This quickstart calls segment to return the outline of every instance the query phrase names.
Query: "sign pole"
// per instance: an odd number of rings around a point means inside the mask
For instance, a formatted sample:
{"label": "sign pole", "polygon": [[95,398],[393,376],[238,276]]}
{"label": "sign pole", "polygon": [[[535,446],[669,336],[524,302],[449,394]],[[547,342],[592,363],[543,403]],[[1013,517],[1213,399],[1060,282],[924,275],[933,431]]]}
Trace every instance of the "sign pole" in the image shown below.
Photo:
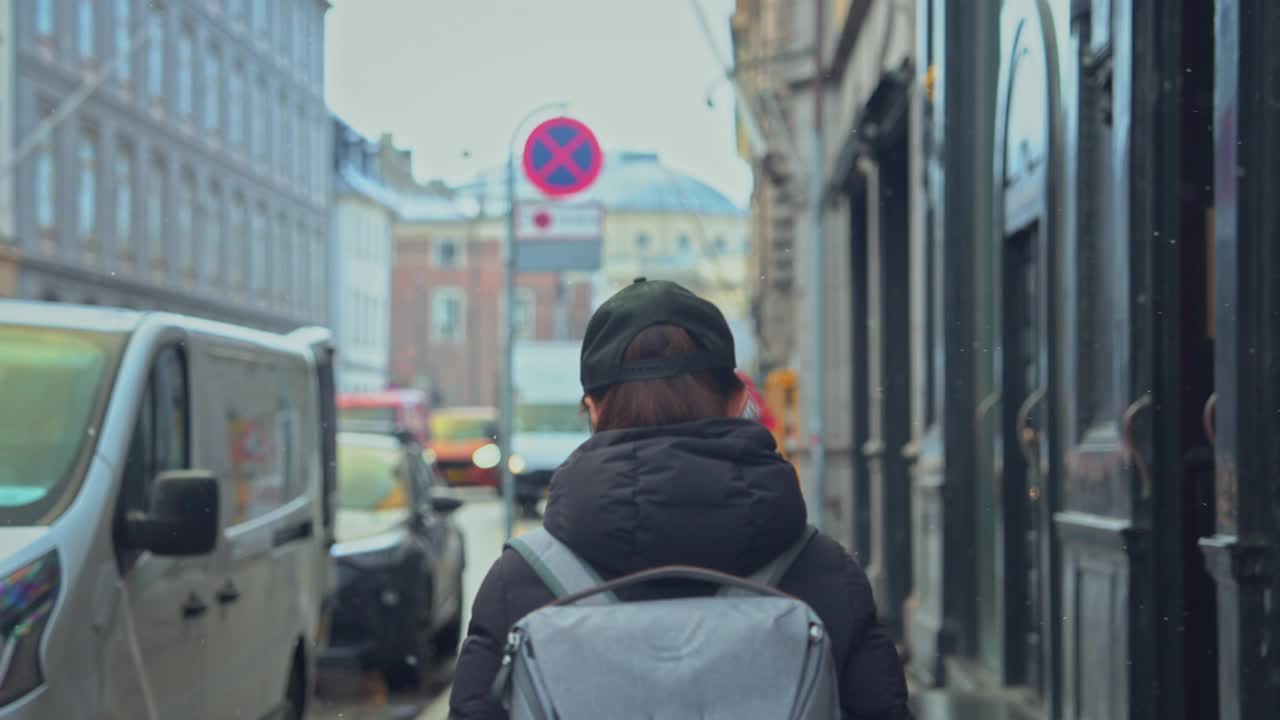
{"label": "sign pole", "polygon": [[500,434],[502,491],[504,503],[504,538],[509,541],[513,534],[515,519],[515,479],[510,466],[512,448],[514,400],[513,396],[514,326],[513,319],[516,265],[515,240],[515,186],[513,149],[509,147],[507,155],[506,182],[508,217],[504,254],[505,267],[502,306],[502,318],[503,376],[500,413]]}
{"label": "sign pole", "polygon": [[506,164],[507,227],[504,248],[504,290],[501,303],[502,319],[500,326],[502,354],[502,385],[500,395],[499,430],[500,464],[504,505],[504,538],[510,541],[515,527],[516,484],[510,465],[514,427],[514,319],[513,315],[517,268],[515,243],[516,213],[516,187],[514,157],[516,141],[522,128],[537,114],[554,109],[564,110],[565,102],[554,102],[537,107],[528,113],[514,128],[507,150]]}

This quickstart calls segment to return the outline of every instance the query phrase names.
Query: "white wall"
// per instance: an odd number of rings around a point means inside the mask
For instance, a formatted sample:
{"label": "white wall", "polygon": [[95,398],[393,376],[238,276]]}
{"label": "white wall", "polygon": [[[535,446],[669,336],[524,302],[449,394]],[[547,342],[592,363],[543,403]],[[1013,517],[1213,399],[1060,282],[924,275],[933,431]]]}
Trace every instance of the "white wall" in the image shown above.
{"label": "white wall", "polygon": [[336,198],[334,211],[335,255],[333,286],[330,293],[334,333],[339,345],[338,385],[340,392],[378,390],[386,387],[390,345],[391,270],[393,260],[392,219],[390,210],[357,195],[345,194]]}

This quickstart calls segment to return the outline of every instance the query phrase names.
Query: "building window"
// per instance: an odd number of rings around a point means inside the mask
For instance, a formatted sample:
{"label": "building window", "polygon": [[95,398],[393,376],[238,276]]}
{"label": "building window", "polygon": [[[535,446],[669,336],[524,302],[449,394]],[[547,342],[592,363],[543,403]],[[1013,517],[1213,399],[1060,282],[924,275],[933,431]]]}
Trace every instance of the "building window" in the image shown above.
{"label": "building window", "polygon": [[308,126],[304,106],[299,102],[295,118],[297,129],[295,135],[291,140],[290,144],[295,150],[296,154],[295,165],[296,181],[299,187],[304,187],[310,175],[310,155],[308,151],[308,142],[298,140],[304,133],[304,129]]}
{"label": "building window", "polygon": [[258,34],[262,40],[266,41],[268,30],[268,11],[269,3],[261,0],[253,0],[250,4],[252,15],[252,25],[254,32]]}
{"label": "building window", "polygon": [[308,305],[311,294],[308,287],[310,262],[319,262],[319,259],[309,258],[305,224],[297,223],[295,230],[292,253],[293,259],[293,269],[296,280],[296,289],[294,307],[296,313],[300,316],[308,315]]}
{"label": "building window", "polygon": [[268,237],[267,217],[265,207],[260,205],[256,210],[253,219],[253,229],[249,251],[250,261],[250,278],[251,290],[260,296],[266,289],[266,272]]}
{"label": "building window", "polygon": [[312,182],[314,202],[323,202],[326,195],[328,176],[328,164],[322,160],[328,157],[329,139],[327,121],[321,121],[313,127],[314,141],[313,157],[318,160],[313,167],[313,177]]}
{"label": "building window", "polygon": [[221,56],[217,47],[211,46],[205,59],[204,88],[204,100],[205,128],[212,131],[218,130],[221,110],[220,99]]}
{"label": "building window", "polygon": [[153,101],[160,102],[164,96],[164,35],[163,30],[164,18],[160,9],[154,9],[148,21],[147,64],[147,81],[148,95]]}
{"label": "building window", "polygon": [[230,223],[230,234],[227,244],[227,274],[230,286],[236,288],[244,288],[245,276],[244,268],[248,258],[246,252],[247,244],[250,240],[248,235],[249,231],[247,209],[244,197],[238,193],[234,198],[232,203]]}
{"label": "building window", "polygon": [[243,101],[244,85],[243,70],[241,66],[234,65],[228,78],[228,139],[230,144],[238,147],[244,144],[244,114]]}
{"label": "building window", "polygon": [[278,134],[276,153],[277,151],[277,173],[284,178],[289,178],[292,172],[291,168],[293,155],[291,151],[291,115],[288,102],[285,93],[280,93],[276,107],[277,119],[276,125]]}
{"label": "building window", "polygon": [[432,265],[437,268],[445,269],[461,267],[462,262],[462,255],[460,245],[456,239],[436,239],[432,245]]}
{"label": "building window", "polygon": [[292,3],[287,1],[277,0],[271,4],[276,10],[276,16],[274,22],[277,40],[277,50],[281,58],[288,60],[292,57],[291,33],[292,27],[290,20],[290,7]]}
{"label": "building window", "polygon": [[41,233],[51,233],[54,228],[56,205],[55,149],[51,132],[34,152],[33,160],[34,164],[35,212],[37,228]]}
{"label": "building window", "polygon": [[643,253],[647,252],[650,243],[649,236],[645,233],[638,233],[634,239],[635,250],[639,253]]}
{"label": "building window", "polygon": [[691,241],[689,235],[685,233],[680,233],[677,238],[677,251],[681,254],[686,254],[690,252],[691,246]]}
{"label": "building window", "polygon": [[94,0],[77,0],[77,40],[76,45],[79,58],[86,62],[94,60],[96,56],[96,42],[95,5]]}
{"label": "building window", "polygon": [[536,294],[533,288],[517,288],[513,297],[513,311],[514,333],[517,340],[530,340],[534,338],[536,330]]}
{"label": "building window", "polygon": [[325,245],[323,237],[324,229],[319,229],[313,236],[313,249],[311,254],[312,260],[310,267],[312,276],[310,286],[312,294],[312,312],[316,321],[322,321],[326,314],[324,306],[327,272],[327,257],[325,253]]}
{"label": "building window", "polygon": [[254,109],[252,114],[255,119],[254,126],[253,151],[261,163],[264,159],[268,143],[269,121],[270,108],[267,101],[267,91],[264,77],[259,77],[256,89],[256,97],[253,104]]}
{"label": "building window", "polygon": [[134,255],[133,198],[134,174],[134,157],[133,148],[122,142],[118,147],[115,157],[113,180],[115,195],[115,236],[119,254],[125,258],[130,258]]}
{"label": "building window", "polygon": [[464,336],[464,297],[460,289],[455,287],[442,287],[434,290],[432,294],[432,336],[434,340],[446,343],[457,343],[462,341]]}
{"label": "building window", "polygon": [[35,15],[35,31],[37,35],[45,38],[52,39],[55,33],[55,15],[54,0],[36,0]]}
{"label": "building window", "polygon": [[216,284],[223,272],[223,251],[227,244],[223,235],[223,222],[224,206],[222,188],[214,182],[210,188],[205,223],[207,228],[204,234],[203,242],[204,270],[206,279],[212,284]]}
{"label": "building window", "polygon": [[192,173],[189,169],[183,172],[178,188],[176,215],[176,227],[179,269],[185,274],[191,275],[194,268],[195,224],[194,220],[196,196],[195,187],[195,181]]}
{"label": "building window", "polygon": [[163,267],[165,259],[165,240],[164,236],[165,218],[165,194],[167,187],[167,173],[163,159],[157,156],[152,162],[149,178],[146,219],[147,225],[147,238],[150,256],[154,267],[158,269]]}
{"label": "building window", "polygon": [[290,225],[286,217],[282,214],[278,220],[278,232],[273,241],[273,251],[272,269],[273,281],[277,286],[277,295],[283,309],[289,307],[293,299],[293,277],[291,272],[289,255],[293,242]]}
{"label": "building window", "polygon": [[83,246],[88,249],[96,245],[97,219],[97,195],[96,190],[98,150],[98,143],[96,135],[91,129],[83,129],[77,148],[77,175],[78,179],[77,194],[77,232]]}
{"label": "building window", "polygon": [[724,236],[718,234],[713,241],[713,249],[716,254],[724,254],[727,248],[727,242]]}
{"label": "building window", "polygon": [[116,61],[119,76],[122,81],[128,81],[132,73],[132,47],[133,37],[131,24],[132,20],[132,0],[115,0],[114,26]]}
{"label": "building window", "polygon": [[311,27],[307,15],[307,2],[298,2],[293,5],[294,9],[294,32],[297,39],[294,61],[299,74],[304,78],[307,69],[308,55],[308,49],[313,40],[310,36]]}
{"label": "building window", "polygon": [[179,35],[177,47],[177,110],[180,116],[189,120],[194,112],[194,87],[193,82],[194,42],[191,27],[184,26]]}

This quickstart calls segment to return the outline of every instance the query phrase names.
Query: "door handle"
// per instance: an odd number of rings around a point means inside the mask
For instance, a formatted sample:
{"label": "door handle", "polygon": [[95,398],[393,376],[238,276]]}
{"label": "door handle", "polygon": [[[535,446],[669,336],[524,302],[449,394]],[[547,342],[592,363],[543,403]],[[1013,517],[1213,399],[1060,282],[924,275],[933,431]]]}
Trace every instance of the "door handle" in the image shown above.
{"label": "door handle", "polygon": [[1028,465],[1038,471],[1040,467],[1040,462],[1038,456],[1038,445],[1040,432],[1030,425],[1030,415],[1045,394],[1046,388],[1042,385],[1026,397],[1017,414],[1015,426],[1018,436],[1018,441]]}
{"label": "door handle", "polygon": [[1141,497],[1146,498],[1150,496],[1152,483],[1149,469],[1144,456],[1138,447],[1134,435],[1135,418],[1142,410],[1151,406],[1153,401],[1150,393],[1145,393],[1128,407],[1122,415],[1121,426],[1122,441],[1125,452],[1129,459],[1137,468],[1139,476]]}
{"label": "door handle", "polygon": [[999,390],[990,393],[979,402],[975,410],[975,415],[974,422],[976,431],[980,432],[983,424],[987,416],[999,403],[1001,395]]}
{"label": "door handle", "polygon": [[221,605],[226,605],[236,602],[240,596],[238,589],[229,580],[224,587],[219,590],[216,595],[217,602]]}
{"label": "door handle", "polygon": [[1209,441],[1211,447],[1216,447],[1216,417],[1215,413],[1216,409],[1217,393],[1215,392],[1210,394],[1205,403],[1202,413],[1202,423],[1206,437]]}
{"label": "door handle", "polygon": [[209,607],[199,597],[192,593],[181,608],[183,619],[192,619],[197,618],[205,614]]}

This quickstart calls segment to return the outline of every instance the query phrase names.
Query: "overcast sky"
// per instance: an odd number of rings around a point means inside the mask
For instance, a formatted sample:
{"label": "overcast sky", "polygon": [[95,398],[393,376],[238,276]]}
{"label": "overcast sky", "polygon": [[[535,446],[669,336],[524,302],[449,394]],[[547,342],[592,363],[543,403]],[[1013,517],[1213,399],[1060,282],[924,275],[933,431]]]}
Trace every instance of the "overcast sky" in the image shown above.
{"label": "overcast sky", "polygon": [[[529,110],[549,101],[568,101],[569,114],[591,125],[605,150],[656,150],[667,164],[702,179],[745,208],[751,188],[750,170],[736,153],[731,87],[717,80],[724,75],[716,51],[707,45],[688,0],[335,0],[327,20],[326,95],[331,108],[360,132],[374,138],[384,131],[392,132],[399,146],[413,149],[418,177],[463,181],[481,169],[501,165],[514,126]],[[702,0],[724,58],[730,49],[728,23],[734,0]],[[710,88],[714,108],[705,103]]]}

